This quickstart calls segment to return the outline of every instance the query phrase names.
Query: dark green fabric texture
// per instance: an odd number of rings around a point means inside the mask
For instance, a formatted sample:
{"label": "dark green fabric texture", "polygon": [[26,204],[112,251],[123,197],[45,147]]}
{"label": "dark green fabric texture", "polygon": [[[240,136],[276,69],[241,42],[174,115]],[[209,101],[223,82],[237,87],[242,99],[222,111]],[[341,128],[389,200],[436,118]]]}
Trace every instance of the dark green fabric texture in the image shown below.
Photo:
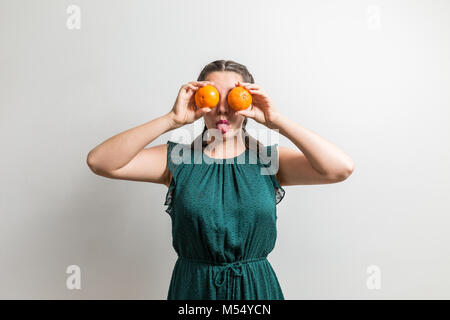
{"label": "dark green fabric texture", "polygon": [[200,149],[191,149],[189,144],[176,143],[169,140],[167,158],[169,169],[173,177],[167,192],[165,204],[172,223],[172,244],[178,256],[173,270],[167,300],[189,299],[230,300],[285,300],[275,272],[267,258],[275,245],[277,234],[276,223],[277,219],[276,206],[284,196],[285,192],[275,177],[274,158],[278,164],[276,144],[266,147],[262,154],[249,149],[237,157],[225,159],[217,159],[209,157]]}

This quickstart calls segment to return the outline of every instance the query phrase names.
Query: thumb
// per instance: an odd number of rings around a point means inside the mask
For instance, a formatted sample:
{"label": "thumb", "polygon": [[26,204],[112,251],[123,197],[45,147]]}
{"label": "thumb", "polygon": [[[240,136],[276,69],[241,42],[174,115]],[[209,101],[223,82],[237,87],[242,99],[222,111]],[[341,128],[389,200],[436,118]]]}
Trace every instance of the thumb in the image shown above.
{"label": "thumb", "polygon": [[237,114],[247,117],[250,117],[251,119],[251,115],[249,111],[247,110],[240,110],[242,111],[238,111]]}
{"label": "thumb", "polygon": [[209,108],[202,108],[198,110],[197,109],[197,113],[199,117],[200,117],[204,115],[211,111],[211,109]]}

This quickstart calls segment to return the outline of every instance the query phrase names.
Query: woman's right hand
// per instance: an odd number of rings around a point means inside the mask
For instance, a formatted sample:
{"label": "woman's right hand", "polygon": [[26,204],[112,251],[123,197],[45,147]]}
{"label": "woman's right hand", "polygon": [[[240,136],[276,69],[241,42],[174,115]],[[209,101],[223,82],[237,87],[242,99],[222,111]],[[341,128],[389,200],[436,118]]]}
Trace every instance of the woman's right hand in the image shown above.
{"label": "woman's right hand", "polygon": [[192,81],[181,86],[175,103],[172,109],[169,113],[174,123],[178,128],[186,124],[189,124],[195,121],[211,110],[210,108],[198,108],[195,103],[195,94],[198,89],[208,84],[214,85],[209,81]]}

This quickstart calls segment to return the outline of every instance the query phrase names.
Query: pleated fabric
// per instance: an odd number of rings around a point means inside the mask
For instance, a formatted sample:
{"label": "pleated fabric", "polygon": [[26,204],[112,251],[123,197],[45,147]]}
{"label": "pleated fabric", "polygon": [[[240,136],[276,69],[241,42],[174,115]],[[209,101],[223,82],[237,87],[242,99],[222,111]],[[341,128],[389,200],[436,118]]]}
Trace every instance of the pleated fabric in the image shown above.
{"label": "pleated fabric", "polygon": [[277,234],[276,225],[277,218],[276,205],[283,199],[285,192],[276,178],[278,159],[276,144],[266,147],[261,153],[248,149],[237,157],[225,159],[210,158],[200,149],[191,149],[189,144],[168,141],[167,161],[172,177],[166,196],[165,205],[172,222],[172,244],[178,256],[172,274],[167,299],[172,300],[184,299],[193,300],[201,299],[228,300],[285,300],[276,275],[268,259],[268,255],[274,248]]}

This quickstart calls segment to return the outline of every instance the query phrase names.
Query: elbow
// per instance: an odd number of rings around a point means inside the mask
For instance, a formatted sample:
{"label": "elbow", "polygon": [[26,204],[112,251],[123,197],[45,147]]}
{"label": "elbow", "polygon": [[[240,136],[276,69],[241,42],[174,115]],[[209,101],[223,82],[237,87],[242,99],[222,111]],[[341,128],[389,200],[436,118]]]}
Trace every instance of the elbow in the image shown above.
{"label": "elbow", "polygon": [[90,151],[86,159],[86,163],[87,165],[93,173],[98,174],[99,174],[99,170],[96,164],[95,160],[93,156]]}
{"label": "elbow", "polygon": [[345,170],[344,169],[340,175],[341,181],[343,181],[345,180],[353,173],[354,169],[354,164],[352,161],[351,163]]}
{"label": "elbow", "polygon": [[332,176],[331,180],[334,182],[341,182],[345,180],[353,173],[354,169],[354,164],[353,161],[350,165],[332,175]]}
{"label": "elbow", "polygon": [[111,172],[110,174],[111,171],[106,170],[103,166],[99,165],[97,159],[94,158],[91,153],[89,153],[86,159],[86,163],[89,168],[94,174],[105,177],[112,177]]}

